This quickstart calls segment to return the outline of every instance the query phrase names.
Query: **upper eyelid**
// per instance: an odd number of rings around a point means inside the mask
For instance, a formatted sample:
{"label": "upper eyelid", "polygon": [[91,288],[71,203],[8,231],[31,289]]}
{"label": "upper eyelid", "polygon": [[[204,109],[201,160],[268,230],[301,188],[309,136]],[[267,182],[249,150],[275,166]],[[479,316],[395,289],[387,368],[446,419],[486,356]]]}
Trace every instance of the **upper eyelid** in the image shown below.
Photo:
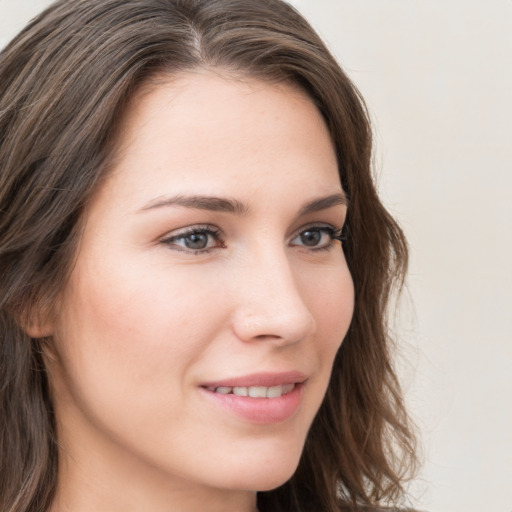
{"label": "upper eyelid", "polygon": [[292,239],[297,236],[302,232],[308,229],[329,229],[335,232],[341,232],[344,226],[337,226],[327,222],[313,222],[305,224],[298,228],[293,231],[289,238]]}
{"label": "upper eyelid", "polygon": [[[165,245],[169,247],[174,245],[176,249],[185,252],[206,253],[214,249],[224,247],[224,241],[222,231],[218,227],[211,225],[192,225],[187,227],[181,228],[171,231],[157,239],[156,242],[159,245]],[[185,247],[175,242],[197,232],[207,233],[209,237],[213,238],[216,245],[214,246],[196,250]]]}
{"label": "upper eyelid", "polygon": [[[289,242],[290,242],[299,237],[302,232],[308,231],[308,229],[312,230],[316,229],[330,232],[329,235],[332,241],[337,239],[341,239],[343,228],[338,229],[331,225],[322,224],[324,225],[312,225],[301,228],[297,231],[289,238]],[[315,246],[310,248],[310,250],[316,250],[319,248]]]}
{"label": "upper eyelid", "polygon": [[[174,239],[179,239],[195,232],[206,232],[218,240],[223,240],[224,236],[224,231],[217,226],[210,224],[192,224],[192,225],[177,229],[167,233],[157,239],[161,242],[165,242]],[[287,238],[288,241],[292,240],[298,236],[302,232],[308,229],[322,229],[331,230],[335,233],[342,233],[343,226],[339,227],[329,222],[311,222],[302,225],[294,230]]]}
{"label": "upper eyelid", "polygon": [[211,234],[220,236],[222,234],[222,230],[215,225],[205,224],[192,224],[192,225],[176,229],[168,232],[159,238],[161,240],[166,240],[174,238],[178,238],[196,232],[207,232]]}

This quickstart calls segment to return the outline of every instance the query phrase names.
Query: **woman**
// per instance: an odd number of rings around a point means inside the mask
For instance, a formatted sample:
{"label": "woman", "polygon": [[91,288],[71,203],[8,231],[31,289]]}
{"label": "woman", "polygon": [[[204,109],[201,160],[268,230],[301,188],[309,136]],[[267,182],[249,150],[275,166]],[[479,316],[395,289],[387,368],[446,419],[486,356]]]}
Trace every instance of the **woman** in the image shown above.
{"label": "woman", "polygon": [[403,234],[380,203],[370,176],[371,132],[363,103],[355,88],[303,18],[280,0],[63,0],[52,5],[9,44],[0,55],[0,114],[1,424],[0,509],[12,511],[225,511],[318,511],[361,510],[399,502],[403,481],[414,462],[413,438],[390,360],[385,318],[389,294],[402,281],[407,255]]}

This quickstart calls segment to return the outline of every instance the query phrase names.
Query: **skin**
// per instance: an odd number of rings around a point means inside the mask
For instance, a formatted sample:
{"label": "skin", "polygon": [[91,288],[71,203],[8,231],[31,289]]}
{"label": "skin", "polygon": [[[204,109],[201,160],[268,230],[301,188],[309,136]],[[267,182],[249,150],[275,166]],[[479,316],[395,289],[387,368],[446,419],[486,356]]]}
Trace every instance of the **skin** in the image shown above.
{"label": "skin", "polygon": [[[332,230],[342,228],[347,209],[340,199],[318,211],[302,214],[301,209],[313,200],[342,194],[334,149],[322,117],[310,99],[295,86],[224,77],[221,73],[202,70],[168,78],[138,93],[126,112],[113,169],[85,211],[83,235],[72,273],[49,323],[33,327],[32,335],[51,333],[53,346],[47,357],[61,445],[59,484],[51,511],[141,512],[256,510],[256,491],[275,488],[291,477],[297,466],[308,430],[323,399],[336,353],[348,329],[353,311],[353,285],[340,242],[331,238]],[[288,420],[262,426],[233,414],[206,397],[201,383],[261,372],[279,372],[297,370],[307,375],[298,409]],[[178,195],[228,198],[245,211],[222,211],[165,203]],[[204,248],[189,248],[197,240],[207,242]],[[182,234],[195,228],[196,240]]]}

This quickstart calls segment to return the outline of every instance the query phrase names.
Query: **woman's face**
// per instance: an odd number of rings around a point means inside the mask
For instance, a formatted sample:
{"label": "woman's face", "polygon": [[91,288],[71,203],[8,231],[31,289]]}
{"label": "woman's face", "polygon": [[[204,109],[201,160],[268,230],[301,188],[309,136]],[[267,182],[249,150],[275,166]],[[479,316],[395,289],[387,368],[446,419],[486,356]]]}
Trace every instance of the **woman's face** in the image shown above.
{"label": "woman's face", "polygon": [[52,329],[54,348],[48,359],[64,460],[62,473],[100,482],[122,480],[126,489],[159,479],[170,487],[250,491],[272,489],[288,479],[296,468],[309,427],[324,397],[334,357],[347,331],[353,311],[353,285],[340,242],[332,238],[342,227],[346,213],[345,197],[340,184],[335,153],[323,119],[307,95],[288,85],[222,78],[219,74],[198,71],[170,79],[136,96],[125,118],[114,167],[85,212],[85,227],[72,274],[60,298]]}

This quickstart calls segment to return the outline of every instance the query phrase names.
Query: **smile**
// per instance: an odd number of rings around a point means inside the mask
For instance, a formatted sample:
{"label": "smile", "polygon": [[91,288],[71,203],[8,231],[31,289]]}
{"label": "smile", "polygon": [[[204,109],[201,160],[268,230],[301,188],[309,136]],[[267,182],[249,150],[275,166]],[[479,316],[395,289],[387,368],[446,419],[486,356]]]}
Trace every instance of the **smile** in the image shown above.
{"label": "smile", "polygon": [[307,379],[305,375],[299,372],[284,372],[280,373],[263,373],[225,379],[221,381],[205,383],[199,387],[205,399],[218,410],[225,411],[243,421],[258,425],[268,425],[283,422],[294,417],[299,410]]}
{"label": "smile", "polygon": [[241,386],[231,387],[226,386],[212,387],[207,387],[208,390],[222,395],[226,395],[230,394],[244,397],[261,398],[278,398],[291,392],[295,388],[295,384],[278,385],[268,387],[262,386],[253,386],[245,387]]}

